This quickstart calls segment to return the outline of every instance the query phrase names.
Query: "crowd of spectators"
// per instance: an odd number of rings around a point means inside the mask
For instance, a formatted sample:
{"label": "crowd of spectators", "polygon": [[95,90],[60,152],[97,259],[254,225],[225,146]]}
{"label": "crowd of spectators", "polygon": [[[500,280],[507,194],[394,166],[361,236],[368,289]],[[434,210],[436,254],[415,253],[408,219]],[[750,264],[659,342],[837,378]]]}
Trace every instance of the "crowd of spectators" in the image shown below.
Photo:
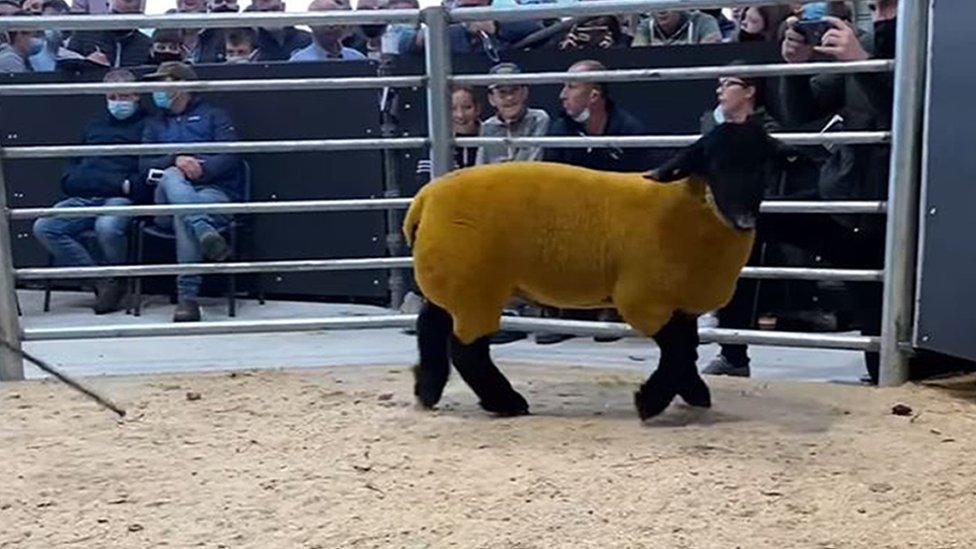
{"label": "crowd of spectators", "polygon": [[[763,41],[779,44],[785,63],[894,57],[895,0],[873,2],[874,33],[857,29],[846,1],[722,10],[663,10],[640,16],[604,16],[545,21],[498,22],[489,20],[450,25],[449,38],[453,53],[484,54],[491,62],[493,74],[515,74],[521,67],[501,59],[505,51],[516,49],[578,50]],[[341,61],[422,52],[425,34],[421,25],[375,25],[262,28],[59,32],[9,31],[0,48],[0,71],[13,72],[55,70],[61,62],[88,63],[109,68],[106,81],[128,81],[136,78],[126,67],[158,65],[149,77],[167,80],[194,79],[194,64],[217,63]],[[699,123],[703,133],[722,123],[756,123],[770,130],[831,126],[835,129],[871,130],[889,127],[892,90],[890,74],[802,76],[762,80],[742,76],[718,79],[715,104],[703,106]],[[482,90],[464,86],[452,90],[452,116],[456,136],[498,137],[647,135],[647,126],[601,82],[566,82],[560,90],[558,113],[536,108],[530,86],[497,84]],[[223,202],[241,200],[241,159],[235,155],[164,156],[149,158],[114,157],[82,159],[70,165],[61,183],[66,197],[59,207],[111,204]],[[187,92],[155,92],[152,97],[157,113],[144,113],[136,95],[108,94],[105,115],[86,130],[85,143],[235,141],[235,126],[228,113]],[[127,219],[105,216],[95,219],[40,219],[35,226],[35,235],[61,265],[125,262]],[[836,145],[810,155],[817,174],[807,195],[835,199],[882,199],[887,175],[886,149]],[[657,164],[652,150],[629,148],[550,148],[503,145],[455,149],[455,168],[512,161],[552,161],[610,171],[644,171]],[[226,259],[229,249],[221,231],[229,221],[225,216],[185,215],[156,220],[175,233],[176,256],[180,262]],[[836,254],[837,261],[880,259],[879,230],[867,218],[824,218],[826,223],[815,231],[837,235],[848,244]],[[144,0],[77,1],[69,8],[63,0],[0,0],[0,14],[58,14],[84,12],[142,13]],[[199,320],[199,276],[179,276],[176,321]],[[880,298],[873,288],[856,291],[859,315],[853,323],[868,333],[877,333]],[[708,373],[749,375],[747,348],[727,345]],[[718,320],[726,327],[749,327],[750,285],[745,283]],[[97,314],[118,310],[126,288],[120,280],[97,280]],[[238,0],[178,0],[173,13],[240,12]],[[760,232],[761,242],[782,240],[805,247],[803,232],[777,226]],[[417,0],[360,0],[354,9],[417,8]],[[352,10],[349,0],[312,0],[309,11]],[[282,0],[253,0],[246,10],[270,12],[286,10]],[[549,311],[554,315],[571,318],[609,319],[613,312]],[[571,72],[607,70],[601,62],[588,58],[562,68]],[[453,0],[452,7],[489,6],[493,0]],[[80,240],[86,231],[96,234],[94,251]],[[551,334],[537,338],[540,343],[556,342],[571,336]],[[876,377],[876,357],[869,357],[869,372]],[[429,162],[421,162],[418,172],[422,179]],[[820,21],[823,26],[800,25],[801,21]]]}
{"label": "crowd of spectators", "polygon": [[[0,38],[7,43],[0,52],[0,72],[54,71],[60,61],[76,67],[79,59],[108,68],[131,67],[177,60],[193,64],[200,63],[343,60],[379,57],[382,53],[407,54],[423,52],[424,44],[423,24],[372,24],[355,26],[314,26],[307,30],[289,26],[281,28],[121,30],[65,32],[55,30],[22,32],[11,31]],[[448,31],[453,54],[477,53],[497,63],[508,50],[541,49],[576,50],[782,40],[786,18],[794,14],[810,19],[826,14],[828,1],[814,4],[707,10],[662,10],[642,15],[581,17],[541,21],[497,22],[490,20],[451,24]],[[0,15],[56,15],[112,13],[137,15],[145,12],[145,0],[73,0],[71,7],[63,0],[0,0]],[[312,0],[307,11],[328,11],[420,8],[417,0],[358,0],[354,8],[350,0]],[[232,13],[242,11],[237,0],[176,0],[176,6],[165,13]],[[243,11],[280,12],[287,8],[283,0],[253,0]],[[507,4],[498,0],[443,0],[452,7],[484,7]],[[843,2],[836,3],[841,11],[851,12]]]}

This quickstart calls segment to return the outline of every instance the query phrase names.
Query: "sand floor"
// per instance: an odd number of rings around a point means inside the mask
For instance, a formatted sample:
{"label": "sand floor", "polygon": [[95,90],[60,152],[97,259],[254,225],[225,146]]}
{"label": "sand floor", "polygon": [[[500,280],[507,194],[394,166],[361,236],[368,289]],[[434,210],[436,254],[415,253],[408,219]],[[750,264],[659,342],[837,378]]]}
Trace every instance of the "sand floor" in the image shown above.
{"label": "sand floor", "polygon": [[[888,390],[833,384],[772,383],[709,378],[716,407],[703,413],[675,404],[659,419],[640,425],[630,402],[641,373],[507,363],[503,367],[534,407],[531,418],[497,419],[480,412],[470,391],[453,379],[441,410],[432,413],[415,410],[410,395],[410,372],[403,366],[165,376],[91,378],[87,381],[130,410],[123,422],[55,381],[0,384],[0,547],[319,547],[605,548],[610,547],[714,548],[976,547],[976,378]],[[901,403],[913,408],[908,416],[892,415],[892,406]]]}

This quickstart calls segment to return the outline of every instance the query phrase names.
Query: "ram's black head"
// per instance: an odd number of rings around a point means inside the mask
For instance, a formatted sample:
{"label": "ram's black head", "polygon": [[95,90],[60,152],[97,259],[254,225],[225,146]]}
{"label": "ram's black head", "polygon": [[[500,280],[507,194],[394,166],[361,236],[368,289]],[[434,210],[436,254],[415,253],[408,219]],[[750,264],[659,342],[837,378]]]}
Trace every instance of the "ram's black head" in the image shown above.
{"label": "ram's black head", "polygon": [[663,182],[675,181],[695,174],[707,181],[718,210],[729,223],[739,230],[748,230],[755,227],[763,195],[768,183],[781,172],[783,162],[795,153],[770,136],[758,125],[750,123],[738,124],[724,122],[693,144],[683,149],[663,165],[647,174],[648,178]]}

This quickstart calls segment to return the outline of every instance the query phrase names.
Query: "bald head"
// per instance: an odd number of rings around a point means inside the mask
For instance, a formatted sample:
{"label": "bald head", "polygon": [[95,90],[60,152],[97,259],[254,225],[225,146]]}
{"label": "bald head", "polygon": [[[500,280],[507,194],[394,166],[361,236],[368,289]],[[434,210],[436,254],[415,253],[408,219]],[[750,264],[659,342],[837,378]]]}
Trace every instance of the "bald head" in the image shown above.
{"label": "bald head", "polygon": [[[342,50],[341,41],[346,35],[348,31],[348,27],[340,25],[317,25],[311,27],[314,41],[322,48],[334,54],[336,54]],[[308,11],[314,12],[335,11],[342,11],[351,9],[350,5],[344,0],[314,0],[309,4]]]}

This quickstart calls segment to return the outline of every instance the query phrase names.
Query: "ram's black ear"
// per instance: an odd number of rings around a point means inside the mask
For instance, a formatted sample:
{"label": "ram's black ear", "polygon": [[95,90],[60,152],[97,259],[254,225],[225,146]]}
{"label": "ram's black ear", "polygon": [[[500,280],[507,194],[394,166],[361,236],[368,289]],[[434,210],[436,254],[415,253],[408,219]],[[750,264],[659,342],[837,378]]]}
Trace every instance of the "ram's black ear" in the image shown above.
{"label": "ram's black ear", "polygon": [[704,150],[703,137],[694,143],[682,149],[662,165],[644,174],[645,178],[654,180],[660,182],[670,182],[682,179],[694,172],[699,171],[703,168]]}

